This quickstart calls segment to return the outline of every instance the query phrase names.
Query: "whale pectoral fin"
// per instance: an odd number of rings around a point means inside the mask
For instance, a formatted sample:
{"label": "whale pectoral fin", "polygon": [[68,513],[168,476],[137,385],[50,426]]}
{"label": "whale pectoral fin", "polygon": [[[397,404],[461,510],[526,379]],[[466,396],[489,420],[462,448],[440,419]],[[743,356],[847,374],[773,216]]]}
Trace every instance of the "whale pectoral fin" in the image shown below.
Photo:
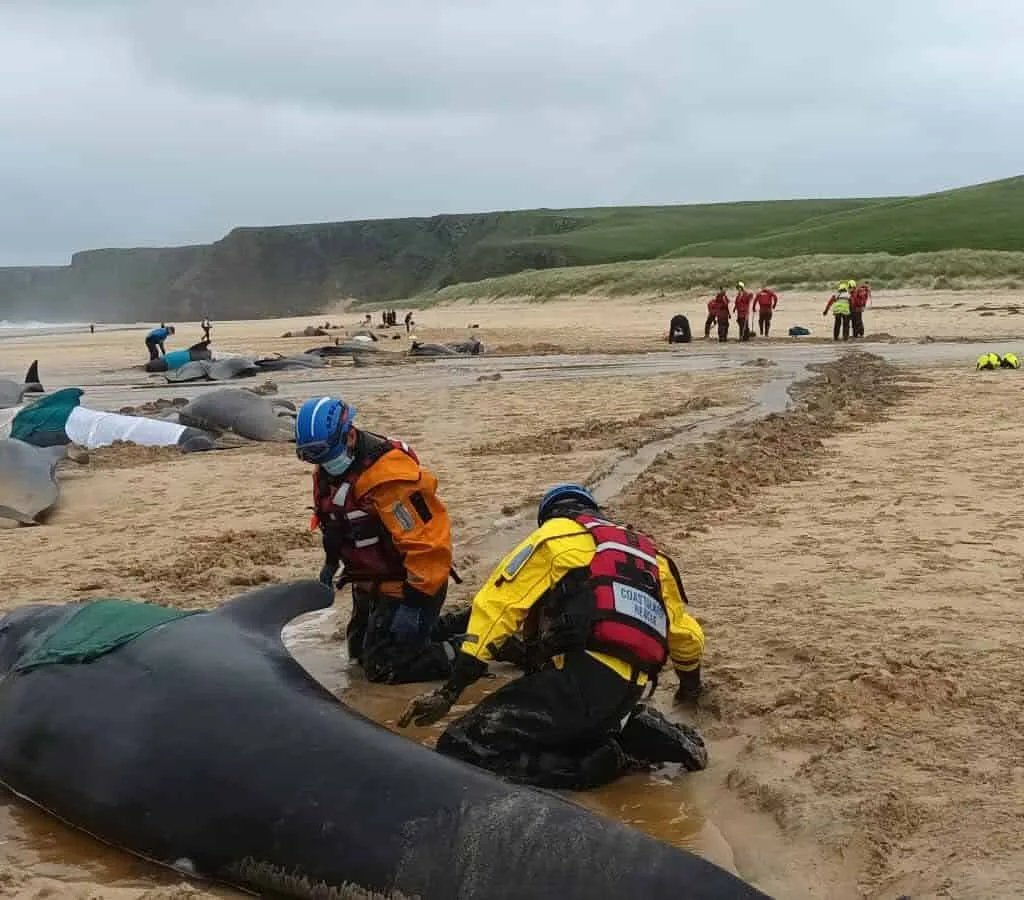
{"label": "whale pectoral fin", "polygon": [[328,608],[333,602],[332,594],[324,584],[315,580],[305,580],[266,587],[237,596],[219,607],[215,614],[228,616],[241,627],[270,635],[279,636],[282,628],[293,619],[302,614]]}
{"label": "whale pectoral fin", "polygon": [[0,505],[0,518],[10,519],[15,521],[22,525],[34,526],[39,524],[34,518],[30,517],[23,513],[8,506]]}

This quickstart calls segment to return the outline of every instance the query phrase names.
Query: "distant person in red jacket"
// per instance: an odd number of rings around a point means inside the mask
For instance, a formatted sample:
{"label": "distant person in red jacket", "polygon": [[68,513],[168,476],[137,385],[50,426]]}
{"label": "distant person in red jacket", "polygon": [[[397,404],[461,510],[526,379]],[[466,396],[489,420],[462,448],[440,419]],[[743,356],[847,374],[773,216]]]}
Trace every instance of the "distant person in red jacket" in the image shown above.
{"label": "distant person in red jacket", "polygon": [[736,286],[737,292],[734,302],[734,310],[736,315],[740,341],[747,341],[752,333],[749,324],[750,309],[755,295],[747,291],[743,282],[738,282]]}
{"label": "distant person in red jacket", "polygon": [[719,291],[708,304],[708,316],[705,323],[705,339],[709,338],[712,323],[717,322],[718,341],[723,342],[727,341],[730,318],[730,301],[724,287],[720,287]]}
{"label": "distant person in red jacket", "polygon": [[857,284],[851,280],[850,298],[852,334],[854,338],[863,337],[865,333],[863,319],[863,313],[870,300],[870,287],[867,283]]}
{"label": "distant person in red jacket", "polygon": [[707,304],[707,315],[705,323],[705,339],[709,339],[711,328],[716,320],[716,311],[719,300],[725,293],[724,288],[720,287],[718,292]]}
{"label": "distant person in red jacket", "polygon": [[753,298],[753,307],[758,313],[758,320],[759,334],[765,337],[769,336],[773,312],[778,303],[778,298],[774,291],[763,287]]}

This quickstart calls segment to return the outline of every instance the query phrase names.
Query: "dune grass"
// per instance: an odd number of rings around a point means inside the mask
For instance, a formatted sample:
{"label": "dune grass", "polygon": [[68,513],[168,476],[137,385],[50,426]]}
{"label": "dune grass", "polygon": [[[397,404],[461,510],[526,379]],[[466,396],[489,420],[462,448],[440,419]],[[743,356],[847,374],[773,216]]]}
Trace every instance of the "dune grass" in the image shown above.
{"label": "dune grass", "polygon": [[753,290],[763,285],[785,290],[796,288],[829,290],[835,282],[851,278],[869,282],[876,288],[912,287],[957,290],[980,284],[1015,289],[1024,286],[1024,252],[973,250],[949,250],[900,256],[885,253],[832,255],[818,254],[776,259],[750,258],[680,258],[528,271],[498,278],[453,285],[419,299],[421,303],[443,303],[464,300],[477,301],[516,297],[541,301],[587,295],[624,296],[669,294],[712,289],[722,285],[730,288],[741,279]]}

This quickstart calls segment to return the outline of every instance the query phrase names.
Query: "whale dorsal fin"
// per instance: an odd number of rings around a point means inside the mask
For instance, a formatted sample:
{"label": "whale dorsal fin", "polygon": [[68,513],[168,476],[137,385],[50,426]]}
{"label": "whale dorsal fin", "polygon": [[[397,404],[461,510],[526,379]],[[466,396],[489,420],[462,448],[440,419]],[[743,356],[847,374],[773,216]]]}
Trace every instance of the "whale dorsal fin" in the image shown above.
{"label": "whale dorsal fin", "polygon": [[304,580],[261,588],[238,596],[228,601],[216,610],[216,614],[229,617],[241,627],[277,637],[286,624],[300,615],[329,607],[333,601],[330,591],[320,581]]}
{"label": "whale dorsal fin", "polygon": [[40,384],[38,369],[38,360],[34,360],[27,371],[24,384],[31,385]]}

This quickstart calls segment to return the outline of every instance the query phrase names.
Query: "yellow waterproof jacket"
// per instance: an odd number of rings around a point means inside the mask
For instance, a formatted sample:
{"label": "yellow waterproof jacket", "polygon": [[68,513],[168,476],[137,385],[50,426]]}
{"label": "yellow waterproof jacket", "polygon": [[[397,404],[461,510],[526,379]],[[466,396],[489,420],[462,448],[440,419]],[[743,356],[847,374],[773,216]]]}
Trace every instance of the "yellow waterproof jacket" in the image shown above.
{"label": "yellow waterproof jacket", "polygon": [[[466,641],[462,645],[461,651],[484,663],[492,661],[495,653],[505,640],[520,630],[534,605],[570,571],[588,566],[596,553],[596,543],[588,531],[574,520],[560,517],[548,520],[506,556],[474,598]],[[676,579],[666,557],[659,552],[657,556],[663,597],[668,617],[668,638],[670,657],[675,668],[680,671],[692,671],[700,665],[704,648],[704,637],[700,624],[687,613],[681,584]],[[627,680],[633,675],[631,666],[623,660],[601,653],[586,651]],[[647,678],[640,673],[637,683],[645,685]],[[561,657],[555,657],[555,666],[561,666]]]}

